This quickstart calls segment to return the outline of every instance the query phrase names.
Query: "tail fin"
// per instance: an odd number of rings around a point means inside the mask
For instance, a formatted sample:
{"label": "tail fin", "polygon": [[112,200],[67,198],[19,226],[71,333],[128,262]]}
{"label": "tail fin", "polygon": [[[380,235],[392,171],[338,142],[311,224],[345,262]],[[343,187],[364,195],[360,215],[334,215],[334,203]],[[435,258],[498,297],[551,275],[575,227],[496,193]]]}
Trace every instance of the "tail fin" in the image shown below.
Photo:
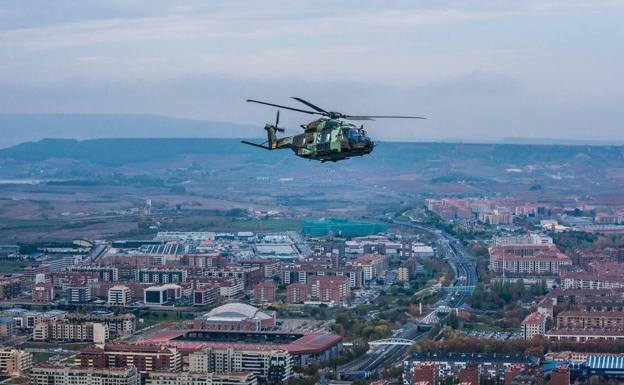
{"label": "tail fin", "polygon": [[268,146],[271,150],[277,148],[277,142],[276,131],[282,132],[286,131],[282,128],[279,128],[279,124],[280,112],[281,111],[277,110],[276,117],[275,125],[266,124],[265,127],[266,132],[267,130],[267,136]]}
{"label": "tail fin", "polygon": [[267,146],[271,149],[275,149],[277,146],[276,127],[270,124],[266,124],[264,128],[267,132]]}
{"label": "tail fin", "polygon": [[[266,124],[264,128],[267,132],[267,145],[254,143],[247,141],[242,141],[242,143],[253,146],[269,150],[275,149],[283,147],[284,143],[279,143],[278,145],[278,140],[276,134],[277,131],[281,132],[285,132],[285,129],[278,127],[279,121],[279,117],[280,113],[279,110],[277,112],[275,125]],[[291,138],[282,138],[281,141],[282,142]]]}

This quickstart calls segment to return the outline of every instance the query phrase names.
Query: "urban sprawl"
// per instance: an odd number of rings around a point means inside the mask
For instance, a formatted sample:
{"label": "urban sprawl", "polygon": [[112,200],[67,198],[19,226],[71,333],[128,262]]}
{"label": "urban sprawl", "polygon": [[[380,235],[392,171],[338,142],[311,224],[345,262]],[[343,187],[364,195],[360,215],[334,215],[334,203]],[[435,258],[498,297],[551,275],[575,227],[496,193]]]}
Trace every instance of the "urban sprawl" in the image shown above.
{"label": "urban sprawl", "polygon": [[0,373],[7,383],[98,385],[183,385],[330,384],[423,385],[538,384],[567,385],[575,381],[616,381],[624,378],[624,207],[541,205],[508,198],[478,199],[445,198],[424,200],[424,205],[373,219],[351,220],[335,218],[302,221],[299,231],[184,232],[160,231],[152,239],[91,240],[0,245],[0,264],[4,265],[0,285]]}

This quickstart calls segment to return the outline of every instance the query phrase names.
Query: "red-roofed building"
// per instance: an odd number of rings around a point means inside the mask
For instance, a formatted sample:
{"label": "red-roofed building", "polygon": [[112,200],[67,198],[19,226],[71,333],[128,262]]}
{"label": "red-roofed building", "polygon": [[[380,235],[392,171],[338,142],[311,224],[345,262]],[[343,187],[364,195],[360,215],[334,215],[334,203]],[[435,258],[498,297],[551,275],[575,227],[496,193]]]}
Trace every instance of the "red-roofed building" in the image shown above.
{"label": "red-roofed building", "polygon": [[148,385],[257,385],[258,382],[255,374],[248,371],[224,372],[213,372],[184,371],[180,372],[150,372],[145,384]]}
{"label": "red-roofed building", "polygon": [[349,299],[350,293],[349,285],[347,277],[343,276],[314,276],[309,279],[310,297],[314,300],[321,302],[340,304],[346,303]]}
{"label": "red-roofed building", "polygon": [[525,369],[525,366],[521,364],[515,364],[510,366],[505,370],[504,381],[504,385],[512,385],[512,383],[513,379]]}
{"label": "red-roofed building", "polygon": [[536,336],[540,335],[544,335],[546,327],[546,315],[536,312],[527,315],[521,324],[521,334],[525,340],[529,340]]}
{"label": "red-roofed building", "polygon": [[153,371],[176,371],[182,369],[182,358],[180,353],[176,348],[157,345],[119,344],[106,343],[103,348],[93,347],[84,349],[76,356],[75,361],[76,366],[83,368],[94,368],[98,369],[113,368],[122,368],[130,366],[135,366],[140,373],[147,373]]}
{"label": "red-roofed building", "polygon": [[51,303],[54,299],[54,285],[50,283],[39,283],[32,286],[32,302],[37,303]]}
{"label": "red-roofed building", "polygon": [[[304,335],[300,335],[289,333],[267,332],[229,331],[220,330],[218,331],[194,330],[163,331],[145,339],[139,340],[138,345],[164,345],[174,347],[184,355],[207,348],[216,349],[228,349],[252,351],[283,350],[289,353],[293,358],[295,365],[307,366],[312,362],[326,361],[338,354],[341,348],[342,338],[338,335],[326,333],[312,333]],[[212,335],[217,335],[218,341],[212,340]],[[273,337],[277,337],[278,342],[271,342]],[[255,340],[263,342],[250,342]],[[231,342],[225,342],[228,338]],[[247,340],[248,342],[238,342]]]}
{"label": "red-roofed building", "polygon": [[550,385],[570,385],[570,371],[568,365],[560,365],[553,369],[551,376]]}
{"label": "red-roofed building", "polygon": [[293,283],[288,285],[286,289],[286,303],[302,303],[308,300],[309,296],[308,285],[303,283]]}
{"label": "red-roofed building", "polygon": [[459,378],[460,384],[469,385],[480,385],[480,369],[478,363],[467,363],[465,368],[459,372]]}
{"label": "red-roofed building", "polygon": [[593,340],[618,341],[624,341],[624,330],[587,329],[571,328],[570,329],[564,328],[556,328],[548,331],[545,335],[548,340],[553,341],[570,341],[581,342]]}
{"label": "red-roofed building", "polygon": [[272,282],[261,282],[255,286],[253,291],[254,293],[254,299],[256,303],[266,303],[270,304],[276,302],[276,285]]}
{"label": "red-roofed building", "polygon": [[436,384],[436,365],[432,362],[421,362],[423,363],[418,363],[413,366],[410,371],[411,381],[409,381],[413,384],[428,383],[432,385]]}
{"label": "red-roofed building", "polygon": [[502,272],[521,275],[526,274],[547,274],[549,275],[558,274],[561,266],[571,265],[572,261],[569,257],[562,253],[553,245],[543,245],[509,245],[490,248],[490,269],[495,272],[502,273]]}
{"label": "red-roofed building", "polygon": [[624,312],[614,311],[594,311],[590,312],[584,311],[562,311],[557,316],[557,327],[560,328],[596,329],[611,330],[624,330]]}

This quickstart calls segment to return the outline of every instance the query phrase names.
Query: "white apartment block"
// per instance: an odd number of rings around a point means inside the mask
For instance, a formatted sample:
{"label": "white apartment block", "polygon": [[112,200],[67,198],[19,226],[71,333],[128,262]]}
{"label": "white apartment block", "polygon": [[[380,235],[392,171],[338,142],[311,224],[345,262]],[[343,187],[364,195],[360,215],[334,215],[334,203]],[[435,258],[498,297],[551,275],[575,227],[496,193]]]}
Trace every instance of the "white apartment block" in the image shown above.
{"label": "white apartment block", "polygon": [[30,384],[33,385],[141,385],[141,380],[140,376],[135,367],[108,369],[83,369],[74,367],[54,366],[49,365],[47,366],[39,366],[32,369],[30,376]]}

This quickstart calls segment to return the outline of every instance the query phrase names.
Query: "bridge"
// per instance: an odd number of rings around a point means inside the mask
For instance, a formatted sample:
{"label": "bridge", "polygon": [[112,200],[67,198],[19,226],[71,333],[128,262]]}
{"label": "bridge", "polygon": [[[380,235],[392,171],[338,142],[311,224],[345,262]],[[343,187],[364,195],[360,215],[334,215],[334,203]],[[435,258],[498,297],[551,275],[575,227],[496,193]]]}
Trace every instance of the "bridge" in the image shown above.
{"label": "bridge", "polygon": [[410,346],[414,344],[415,342],[414,340],[401,338],[386,338],[388,339],[384,339],[368,342],[369,347],[370,346],[392,345],[403,345]]}
{"label": "bridge", "polygon": [[419,324],[428,325],[432,325],[436,323],[440,320],[440,314],[445,315],[453,311],[453,308],[445,305],[440,305],[429,313],[429,314],[423,317],[416,322]]}
{"label": "bridge", "polygon": [[456,286],[448,286],[440,287],[439,290],[452,291],[468,292],[471,293],[474,291],[475,287],[474,285],[460,285]]}

